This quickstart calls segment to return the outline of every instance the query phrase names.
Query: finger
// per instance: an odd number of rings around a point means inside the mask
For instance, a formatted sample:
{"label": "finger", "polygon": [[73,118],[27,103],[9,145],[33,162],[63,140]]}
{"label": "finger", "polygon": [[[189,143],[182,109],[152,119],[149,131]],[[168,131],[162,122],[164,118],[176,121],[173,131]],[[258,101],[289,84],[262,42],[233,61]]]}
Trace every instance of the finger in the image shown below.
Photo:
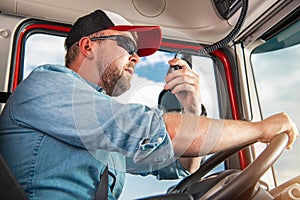
{"label": "finger", "polygon": [[165,80],[168,84],[168,82],[178,78],[180,77],[184,77],[185,80],[194,79],[199,83],[199,79],[200,79],[199,75],[192,70],[191,69],[187,69],[190,67],[187,67],[183,68],[179,70],[175,70],[172,72],[166,75]]}
{"label": "finger", "polygon": [[288,134],[289,134],[289,139],[287,147],[287,149],[291,150],[292,148],[292,146],[295,141],[299,136],[299,133],[295,123],[291,122],[292,126],[292,127]]}
{"label": "finger", "polygon": [[287,147],[288,150],[291,150],[292,148],[292,146],[296,139],[295,135],[291,135],[293,136],[289,135],[289,139]]}
{"label": "finger", "polygon": [[195,87],[193,85],[187,84],[181,84],[177,85],[172,89],[171,90],[172,93],[175,94],[179,94],[181,92],[186,92],[191,93],[195,91]]}
{"label": "finger", "polygon": [[176,70],[168,74],[165,78],[165,80],[167,83],[173,80],[183,77],[183,79],[187,80],[192,79],[196,79],[194,80],[199,82],[199,75],[193,72],[182,69],[180,70]]}
{"label": "finger", "polygon": [[177,66],[175,65],[181,66],[181,69],[172,71],[170,74],[169,72],[165,78],[166,83],[167,82],[177,77],[177,76],[188,75],[193,76],[197,75],[190,67],[186,61],[178,58],[174,58],[168,61],[168,62],[170,66]]}
{"label": "finger", "polygon": [[166,79],[169,80],[165,82],[167,82],[165,85],[165,89],[170,90],[168,89],[172,90],[179,85],[189,85],[195,89],[196,90],[198,90],[199,84],[199,77],[195,76],[186,75],[182,75],[180,76],[175,77],[172,79]]}
{"label": "finger", "polygon": [[168,61],[168,62],[170,66],[173,66],[177,65],[182,66],[180,67],[185,68],[191,70],[191,69],[187,62],[184,60],[178,58],[174,58]]}

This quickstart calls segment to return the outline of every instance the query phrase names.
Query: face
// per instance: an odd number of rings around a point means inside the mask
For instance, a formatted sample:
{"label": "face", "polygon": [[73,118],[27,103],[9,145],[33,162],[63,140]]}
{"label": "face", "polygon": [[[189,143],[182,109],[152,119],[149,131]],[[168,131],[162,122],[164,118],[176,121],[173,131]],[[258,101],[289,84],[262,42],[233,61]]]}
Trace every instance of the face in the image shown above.
{"label": "face", "polygon": [[[105,90],[108,95],[113,96],[118,96],[122,94],[128,90],[131,85],[131,81],[134,71],[135,64],[139,61],[139,56],[135,53],[131,55],[122,47],[117,44],[117,41],[109,39],[104,39],[106,40],[102,40],[98,46],[96,54],[97,54],[97,59],[96,59],[98,71],[100,79],[98,84]],[[133,39],[130,33],[119,32],[113,31],[111,32],[107,31],[104,35],[123,35],[129,37],[133,40]]]}

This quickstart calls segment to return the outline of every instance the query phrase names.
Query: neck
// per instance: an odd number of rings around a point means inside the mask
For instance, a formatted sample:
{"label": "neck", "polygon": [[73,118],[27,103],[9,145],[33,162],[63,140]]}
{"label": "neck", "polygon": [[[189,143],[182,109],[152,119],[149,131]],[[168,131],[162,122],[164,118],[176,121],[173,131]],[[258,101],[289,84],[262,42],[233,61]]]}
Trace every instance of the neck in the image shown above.
{"label": "neck", "polygon": [[83,78],[88,81],[97,85],[99,85],[100,81],[99,73],[96,66],[95,66],[91,64],[83,63],[84,62],[80,63],[75,62],[70,66],[67,67],[72,70],[78,74]]}

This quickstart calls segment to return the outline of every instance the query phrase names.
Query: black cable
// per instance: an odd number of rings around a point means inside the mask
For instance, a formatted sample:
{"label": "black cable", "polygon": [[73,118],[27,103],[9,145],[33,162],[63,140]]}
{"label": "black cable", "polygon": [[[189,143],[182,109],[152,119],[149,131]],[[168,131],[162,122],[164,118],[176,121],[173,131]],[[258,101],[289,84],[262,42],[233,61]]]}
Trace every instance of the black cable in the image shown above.
{"label": "black cable", "polygon": [[200,55],[204,55],[214,51],[224,46],[234,39],[237,34],[238,34],[245,20],[246,14],[247,16],[248,6],[248,0],[242,0],[242,8],[240,16],[234,28],[233,29],[226,37],[215,43],[202,49],[199,51]]}

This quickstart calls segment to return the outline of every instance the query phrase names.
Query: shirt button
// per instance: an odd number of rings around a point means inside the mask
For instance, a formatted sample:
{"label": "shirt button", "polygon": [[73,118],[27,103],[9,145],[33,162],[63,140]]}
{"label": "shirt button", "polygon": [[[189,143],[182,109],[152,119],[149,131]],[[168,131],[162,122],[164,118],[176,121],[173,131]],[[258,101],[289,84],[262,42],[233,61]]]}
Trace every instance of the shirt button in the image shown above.
{"label": "shirt button", "polygon": [[157,140],[159,143],[163,141],[163,138],[161,137],[160,136]]}

